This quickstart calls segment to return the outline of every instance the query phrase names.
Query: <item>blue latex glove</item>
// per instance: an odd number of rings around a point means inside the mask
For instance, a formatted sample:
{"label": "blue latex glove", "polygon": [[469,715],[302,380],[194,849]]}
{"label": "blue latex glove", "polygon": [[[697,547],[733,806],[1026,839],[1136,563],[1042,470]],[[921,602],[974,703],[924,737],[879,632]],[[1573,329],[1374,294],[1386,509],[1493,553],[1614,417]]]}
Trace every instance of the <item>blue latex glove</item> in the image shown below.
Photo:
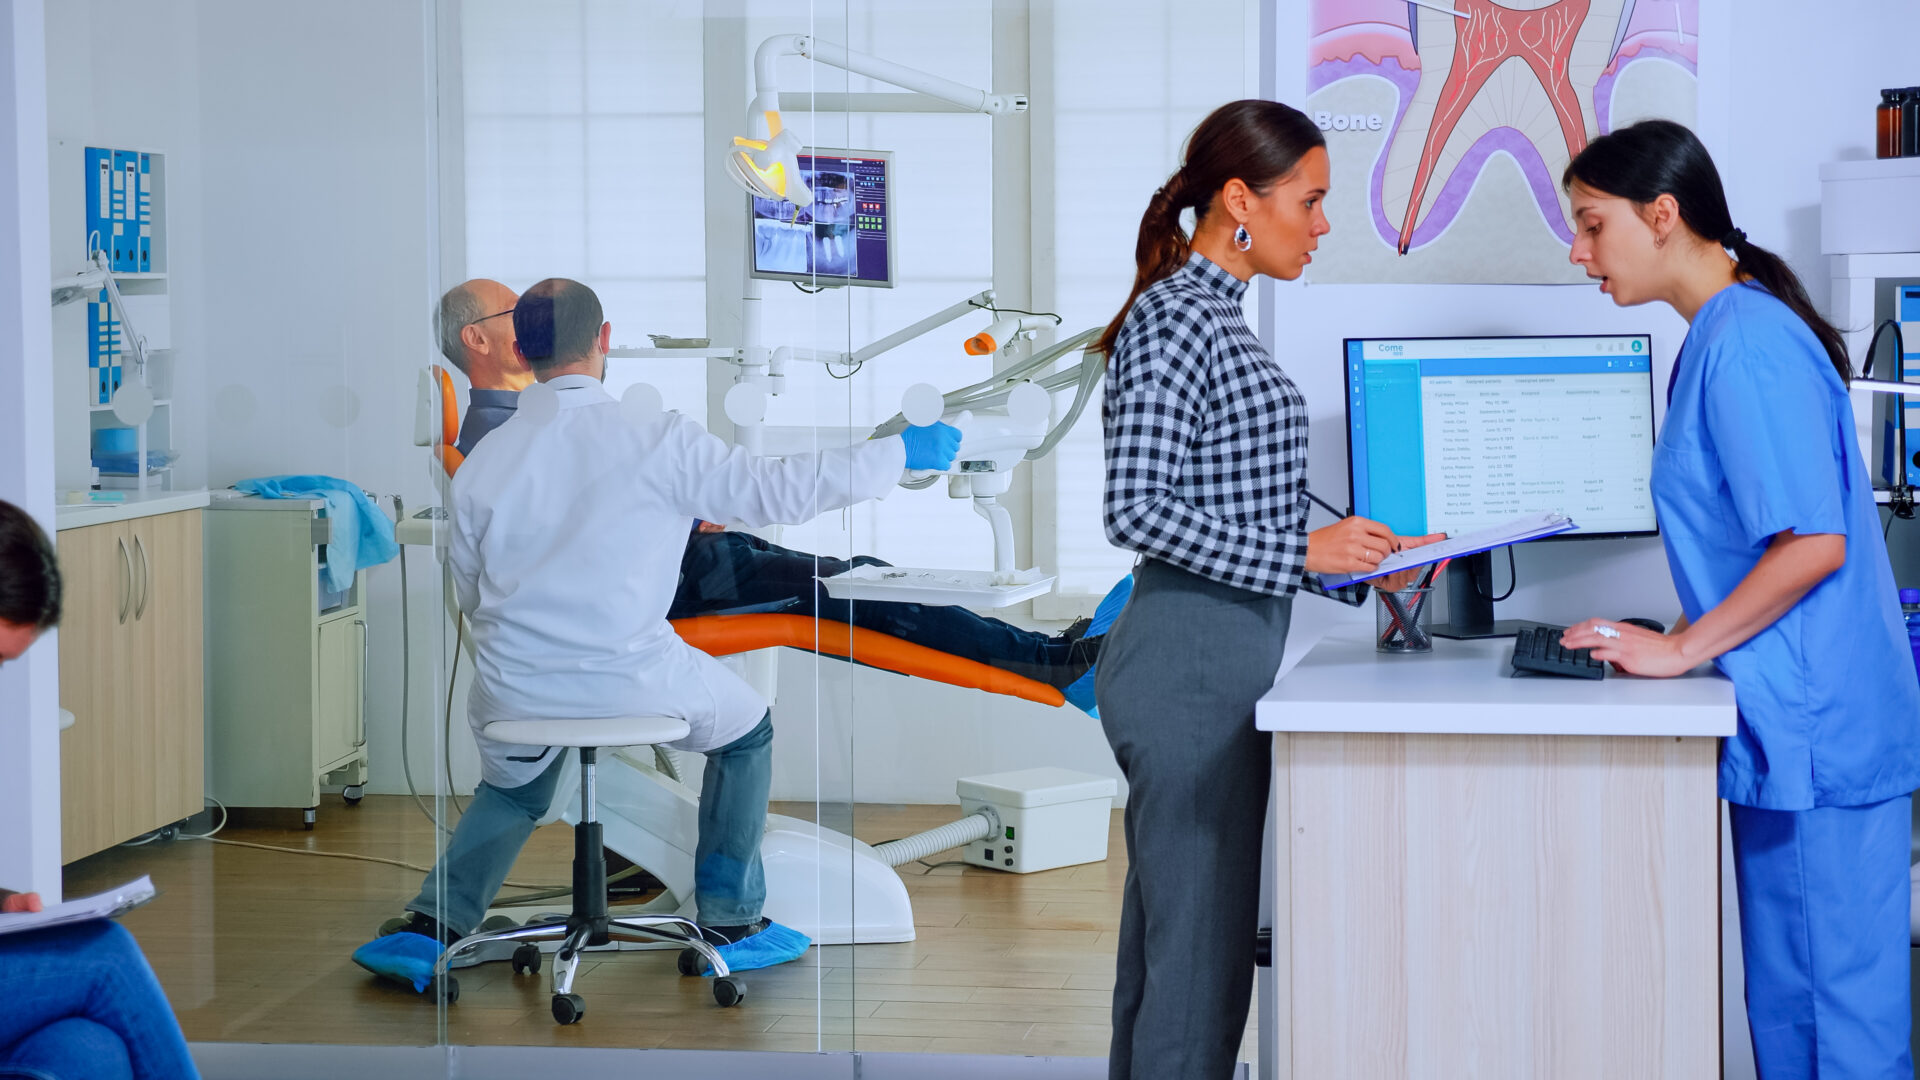
{"label": "blue latex glove", "polygon": [[951,467],[962,441],[961,432],[957,428],[942,422],[937,422],[931,425],[908,427],[901,435],[906,449],[905,468],[915,470],[944,471]]}

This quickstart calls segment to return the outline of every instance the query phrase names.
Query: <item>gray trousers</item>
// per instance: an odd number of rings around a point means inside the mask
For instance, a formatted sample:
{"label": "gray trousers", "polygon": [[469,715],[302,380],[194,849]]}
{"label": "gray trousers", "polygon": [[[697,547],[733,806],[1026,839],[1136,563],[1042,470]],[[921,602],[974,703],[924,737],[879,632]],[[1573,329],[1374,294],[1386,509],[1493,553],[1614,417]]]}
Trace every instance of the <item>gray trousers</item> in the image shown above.
{"label": "gray trousers", "polygon": [[1292,599],[1252,594],[1149,559],[1137,566],[1133,593],[1102,647],[1095,689],[1101,721],[1130,789],[1124,822],[1129,859],[1116,965],[1109,1075],[1114,1080],[1217,1080],[1231,1076],[1248,1015],[1253,977],[1263,825],[1270,784],[1270,737],[1254,728],[1254,704],[1271,687],[1283,655]]}

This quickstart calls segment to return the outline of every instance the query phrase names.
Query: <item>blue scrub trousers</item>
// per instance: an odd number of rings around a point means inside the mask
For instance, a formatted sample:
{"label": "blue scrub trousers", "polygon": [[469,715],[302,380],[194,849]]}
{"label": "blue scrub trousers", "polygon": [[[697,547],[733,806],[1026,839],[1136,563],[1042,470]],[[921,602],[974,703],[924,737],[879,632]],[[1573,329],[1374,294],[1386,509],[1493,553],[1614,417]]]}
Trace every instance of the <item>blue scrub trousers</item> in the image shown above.
{"label": "blue scrub trousers", "polygon": [[[757,921],[767,895],[759,845],[764,834],[771,779],[772,726],[769,712],[755,728],[731,743],[707,753],[698,817],[695,889],[699,923],[710,926],[740,926]],[[554,762],[534,780],[513,789],[500,788],[481,781],[443,856],[406,909],[435,917],[449,930],[463,936],[477,928],[538,821],[548,810],[566,758],[556,753]],[[444,912],[437,897],[444,881]]]}
{"label": "blue scrub trousers", "polygon": [[1911,795],[1861,807],[1822,807],[1793,813],[1729,804],[1745,964],[1747,1010],[1760,1080],[1908,1080],[1914,1075],[1910,1053],[1910,876]]}

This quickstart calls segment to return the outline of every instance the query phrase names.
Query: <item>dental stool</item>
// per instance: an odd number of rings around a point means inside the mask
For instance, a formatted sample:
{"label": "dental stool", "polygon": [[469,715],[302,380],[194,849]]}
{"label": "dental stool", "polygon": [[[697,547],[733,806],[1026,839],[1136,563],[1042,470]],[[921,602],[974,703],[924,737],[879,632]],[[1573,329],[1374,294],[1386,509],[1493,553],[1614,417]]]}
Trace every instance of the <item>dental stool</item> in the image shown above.
{"label": "dental stool", "polygon": [[538,972],[541,954],[533,941],[561,941],[554,959],[552,1013],[558,1024],[575,1024],[585,1014],[584,1000],[571,989],[581,950],[613,941],[677,943],[706,960],[716,975],[712,994],[723,1008],[738,1003],[746,989],[692,920],[670,915],[609,917],[602,827],[596,815],[595,768],[599,748],[656,745],[678,741],[688,735],[688,724],[676,718],[643,716],[616,718],[496,721],[482,731],[488,739],[525,746],[577,748],[579,754],[581,819],[574,828],[575,850],[572,873],[572,910],[566,920],[492,930],[483,929],[452,944],[437,961],[434,978],[449,1005],[458,999],[458,984],[448,972],[455,957],[493,940],[525,942],[512,954],[514,972]]}

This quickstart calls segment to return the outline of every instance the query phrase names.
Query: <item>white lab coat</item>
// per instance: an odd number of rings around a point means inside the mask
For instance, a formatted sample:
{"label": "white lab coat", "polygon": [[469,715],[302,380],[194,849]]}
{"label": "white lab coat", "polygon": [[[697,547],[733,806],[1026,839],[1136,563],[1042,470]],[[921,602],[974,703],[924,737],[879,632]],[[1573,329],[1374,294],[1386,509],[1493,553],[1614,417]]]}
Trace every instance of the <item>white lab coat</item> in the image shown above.
{"label": "white lab coat", "polygon": [[553,759],[536,748],[494,742],[479,735],[486,724],[501,719],[670,715],[686,720],[691,733],[674,747],[699,753],[728,744],[755,726],[769,705],[734,672],[681,640],[666,620],[693,518],[754,527],[799,521],[892,491],[904,466],[904,444],[896,437],[778,460],[751,456],[674,412],[632,423],[597,379],[572,374],[549,381],[559,400],[558,414],[543,423],[524,407],[477,446],[453,479],[450,565],[459,607],[467,616],[477,659],[467,712],[481,751],[485,781],[502,788],[530,782]]}

